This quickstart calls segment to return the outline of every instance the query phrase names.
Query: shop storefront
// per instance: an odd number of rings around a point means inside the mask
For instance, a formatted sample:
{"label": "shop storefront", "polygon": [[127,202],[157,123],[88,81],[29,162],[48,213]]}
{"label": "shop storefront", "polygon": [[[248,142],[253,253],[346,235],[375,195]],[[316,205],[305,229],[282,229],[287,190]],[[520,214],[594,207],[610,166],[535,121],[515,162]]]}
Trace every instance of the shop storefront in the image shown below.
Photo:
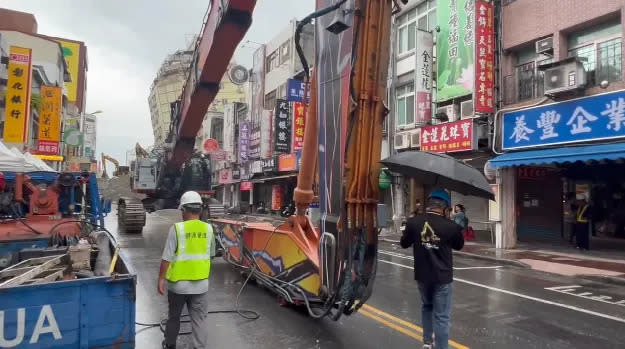
{"label": "shop storefront", "polygon": [[[557,242],[564,245],[569,243],[571,225],[577,213],[567,209],[579,202],[580,193],[590,203],[591,211],[589,230],[591,237],[591,247],[625,247],[625,91],[617,91],[502,114],[502,142],[505,153],[491,160],[491,166],[507,173],[501,182],[502,190],[509,194],[501,201],[514,200],[508,205],[504,202],[500,206],[514,207],[516,212],[507,214],[507,226],[515,227],[518,241],[540,241]],[[503,230],[501,234],[511,234]]]}

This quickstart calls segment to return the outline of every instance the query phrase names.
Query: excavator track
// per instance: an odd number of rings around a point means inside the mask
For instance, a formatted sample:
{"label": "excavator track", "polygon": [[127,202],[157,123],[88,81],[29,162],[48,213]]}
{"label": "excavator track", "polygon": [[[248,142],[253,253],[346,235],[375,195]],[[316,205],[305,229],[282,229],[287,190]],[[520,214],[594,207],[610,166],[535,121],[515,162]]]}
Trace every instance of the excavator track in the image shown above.
{"label": "excavator track", "polygon": [[137,199],[126,197],[119,198],[118,207],[118,227],[120,232],[125,233],[141,233],[146,221],[146,212],[142,202]]}

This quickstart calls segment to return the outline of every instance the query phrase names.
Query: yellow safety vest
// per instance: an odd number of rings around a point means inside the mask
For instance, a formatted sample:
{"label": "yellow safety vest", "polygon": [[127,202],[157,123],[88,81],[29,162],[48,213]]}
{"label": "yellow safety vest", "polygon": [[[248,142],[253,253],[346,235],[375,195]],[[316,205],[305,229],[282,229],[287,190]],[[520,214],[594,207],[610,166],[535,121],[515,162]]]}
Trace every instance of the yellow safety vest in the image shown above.
{"label": "yellow safety vest", "polygon": [[190,220],[179,223],[175,223],[175,227],[177,243],[176,253],[167,270],[166,279],[171,282],[204,280],[209,278],[211,262],[210,258],[211,244],[214,243],[213,230],[211,225],[199,220]]}
{"label": "yellow safety vest", "polygon": [[583,206],[578,208],[577,213],[577,222],[582,223],[586,223],[588,222],[588,218],[585,217],[585,214],[588,208],[588,204],[586,204]]}

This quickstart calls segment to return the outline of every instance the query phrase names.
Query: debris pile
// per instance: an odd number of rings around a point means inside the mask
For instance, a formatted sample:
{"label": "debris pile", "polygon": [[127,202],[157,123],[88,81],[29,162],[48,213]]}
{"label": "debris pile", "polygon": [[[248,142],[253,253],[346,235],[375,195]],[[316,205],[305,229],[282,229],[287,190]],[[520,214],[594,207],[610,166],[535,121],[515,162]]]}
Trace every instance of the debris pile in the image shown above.
{"label": "debris pile", "polygon": [[19,262],[4,269],[0,269],[0,288],[22,285],[45,283],[63,280],[72,280],[78,278],[86,278],[96,276],[109,276],[115,268],[115,262],[117,258],[112,258],[110,242],[107,235],[104,231],[95,231],[90,234],[88,238],[81,238],[76,244],[69,246],[57,246],[41,248],[32,248],[22,249],[19,253]]}
{"label": "debris pile", "polygon": [[130,175],[125,174],[118,177],[113,177],[108,179],[100,178],[98,180],[98,184],[101,192],[104,198],[116,202],[121,197],[126,197],[135,198],[140,200],[146,197],[142,194],[138,194],[133,192],[130,186]]}

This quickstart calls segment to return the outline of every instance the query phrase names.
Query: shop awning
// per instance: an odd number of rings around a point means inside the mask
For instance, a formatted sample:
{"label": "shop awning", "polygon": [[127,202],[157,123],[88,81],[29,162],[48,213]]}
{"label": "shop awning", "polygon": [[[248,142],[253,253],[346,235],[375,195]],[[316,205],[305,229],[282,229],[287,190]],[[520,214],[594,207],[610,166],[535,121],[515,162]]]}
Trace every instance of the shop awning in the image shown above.
{"label": "shop awning", "polygon": [[592,161],[611,160],[625,159],[625,143],[615,143],[613,144],[607,144],[583,146],[571,146],[558,148],[512,152],[498,156],[490,160],[490,165],[494,168],[499,168],[519,166],[567,163]]}

